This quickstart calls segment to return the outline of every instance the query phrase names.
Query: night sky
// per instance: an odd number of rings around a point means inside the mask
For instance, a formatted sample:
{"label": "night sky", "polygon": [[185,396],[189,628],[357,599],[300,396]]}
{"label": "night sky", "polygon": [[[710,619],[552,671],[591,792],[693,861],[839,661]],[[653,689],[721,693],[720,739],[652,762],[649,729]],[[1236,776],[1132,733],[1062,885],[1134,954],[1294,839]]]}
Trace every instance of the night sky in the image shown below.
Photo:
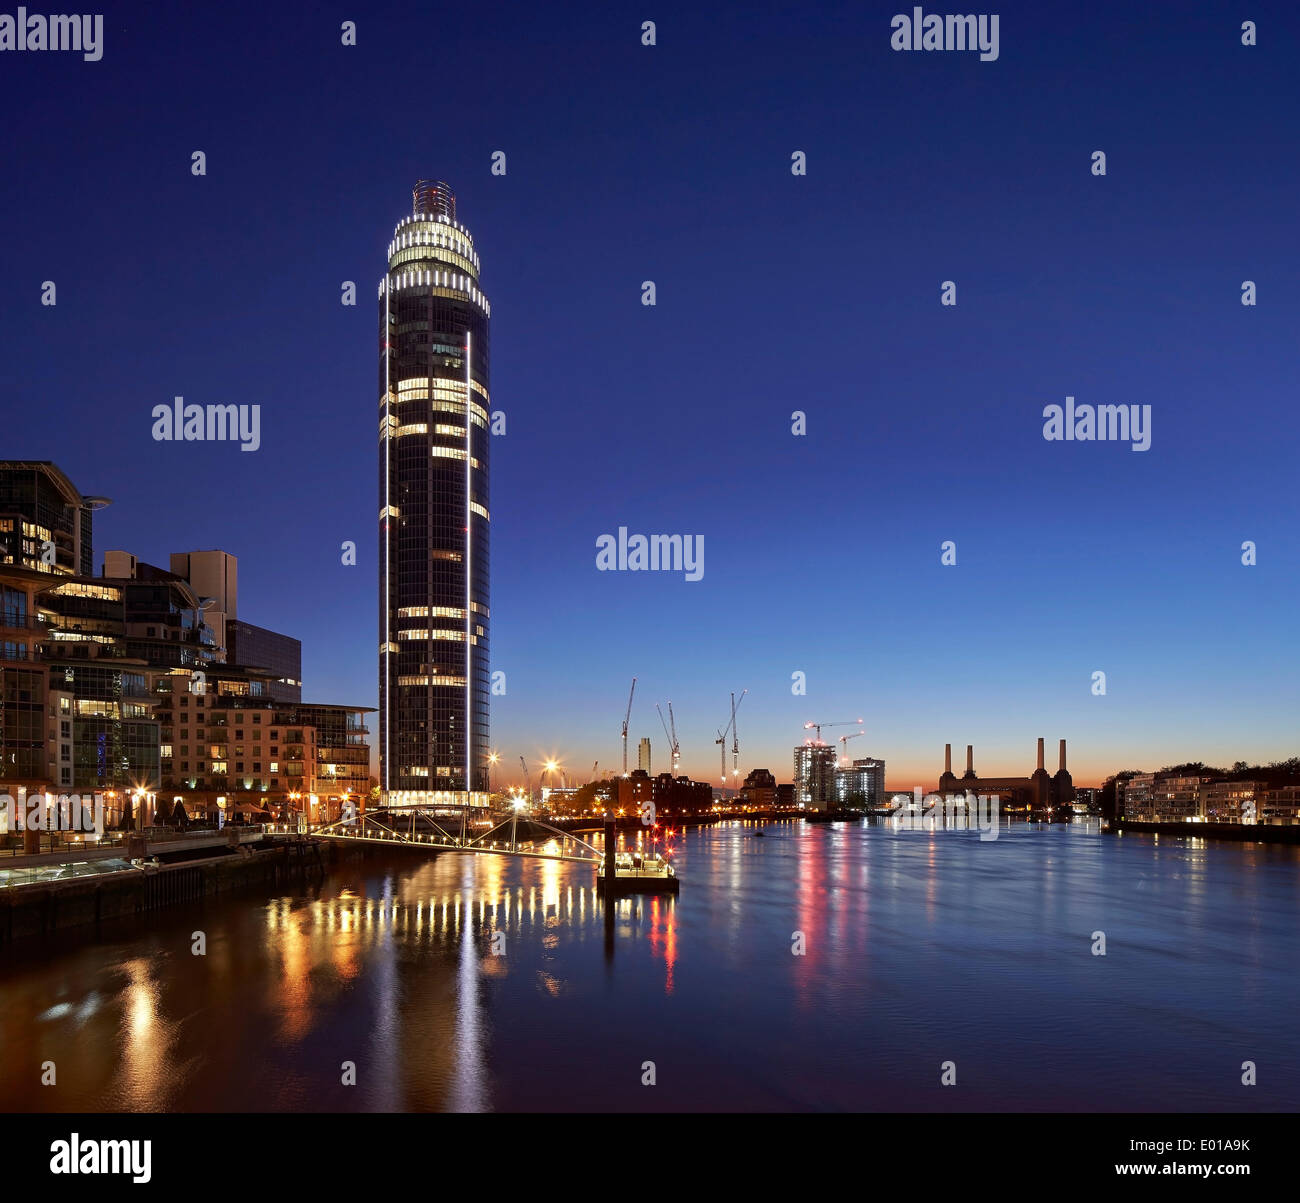
{"label": "night sky", "polygon": [[[447,180],[479,250],[492,321],[492,407],[508,417],[492,448],[492,668],[507,673],[507,696],[493,698],[493,741],[509,769],[554,753],[576,781],[617,764],[629,681],[639,677],[629,745],[649,734],[661,769],[665,742],[652,703],[673,700],[687,772],[715,780],[730,691],[750,690],[740,711],[741,772],[762,764],[786,781],[805,721],[867,720],[850,752],[887,758],[891,789],[934,784],[947,741],[989,775],[1030,772],[1036,737],[1069,738],[1077,785],[1125,767],[1280,758],[1297,752],[1297,234],[1300,20],[1291,6],[1000,3],[1000,57],[891,50],[893,4],[293,5],[107,5],[102,61],[55,53],[0,53],[5,146],[0,192],[6,458],[53,459],[83,491],[115,499],[97,519],[96,556],[118,547],[165,566],[169,551],[219,547],[239,556],[241,618],[302,638],[306,700],[377,705],[377,290],[388,242],[418,176]],[[189,402],[261,404],[262,447],[153,441],[151,410],[180,394]],[[704,535],[705,575],[596,572],[595,539],[618,531]],[[1151,405],[1152,445],[1044,441],[1042,409],[1070,395],[1079,403]],[[1242,20],[1257,21],[1259,46],[1241,45]],[[940,306],[942,281],[956,281],[958,305]],[[957,566],[940,565],[942,541],[956,541]],[[1242,281],[1256,281],[1258,306],[1241,305]],[[357,541],[358,565],[341,564],[342,541]],[[345,280],[357,282],[357,307],[339,304]],[[1242,541],[1257,543],[1258,565],[1242,566]],[[657,22],[657,46],[640,44],[645,19]],[[57,283],[57,306],[40,304],[44,280]],[[792,152],[807,153],[807,176],[791,175]],[[793,411],[807,413],[807,436],[791,435]]]}

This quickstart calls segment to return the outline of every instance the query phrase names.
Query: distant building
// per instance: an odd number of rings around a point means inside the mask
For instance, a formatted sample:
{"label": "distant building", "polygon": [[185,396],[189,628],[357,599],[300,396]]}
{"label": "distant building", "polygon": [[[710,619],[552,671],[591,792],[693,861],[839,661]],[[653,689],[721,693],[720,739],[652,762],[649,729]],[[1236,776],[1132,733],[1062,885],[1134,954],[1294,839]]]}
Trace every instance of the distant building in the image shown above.
{"label": "distant building", "polygon": [[1205,817],[1202,786],[1213,779],[1209,777],[1155,773],[1133,777],[1125,784],[1123,813],[1126,818],[1137,821],[1203,821]]}
{"label": "distant building", "polygon": [[652,799],[655,805],[657,817],[670,818],[709,812],[712,805],[712,784],[693,781],[684,776],[675,777],[665,772],[652,779]]}
{"label": "distant building", "polygon": [[1056,774],[1049,776],[1044,767],[1044,739],[1038,738],[1037,767],[1030,777],[983,777],[976,774],[973,764],[973,746],[967,745],[967,769],[960,779],[953,774],[951,764],[951,744],[945,745],[945,767],[935,791],[941,795],[958,794],[969,791],[978,795],[998,796],[1000,809],[1007,811],[1043,811],[1074,804],[1075,794],[1072,779],[1066,767],[1066,741],[1062,739],[1059,746],[1059,768]]}
{"label": "distant building", "polygon": [[227,623],[238,617],[237,557],[220,550],[211,550],[170,554],[170,572],[189,582],[204,603],[211,601],[206,607],[205,620],[215,633],[217,647],[227,649]]}
{"label": "distant building", "polygon": [[302,646],[300,640],[238,619],[228,620],[226,627],[227,647],[227,663],[236,666],[268,670],[274,679],[268,683],[268,693],[277,701],[296,702],[301,700],[302,686]]}
{"label": "distant building", "polygon": [[741,790],[742,801],[747,805],[763,809],[774,809],[777,804],[778,788],[774,775],[766,768],[757,768],[750,771],[746,777]]}
{"label": "distant building", "polygon": [[617,793],[616,806],[628,814],[638,811],[643,803],[654,801],[653,781],[643,769],[637,769],[625,776],[617,779]]}
{"label": "distant building", "polygon": [[1288,784],[1269,787],[1264,793],[1259,804],[1257,821],[1263,823],[1289,825],[1300,823],[1300,785]]}
{"label": "distant building", "polygon": [[810,739],[794,748],[794,791],[796,804],[819,809],[826,809],[834,806],[836,802],[835,790],[836,754],[834,746],[823,741]]}
{"label": "distant building", "polygon": [[639,742],[638,747],[638,769],[644,772],[648,775],[653,775],[651,764],[651,740],[647,737],[642,737]]}
{"label": "distant building", "polygon": [[565,786],[561,787],[544,786],[540,792],[542,810],[559,814],[576,813],[576,807],[574,801],[580,787]]}
{"label": "distant building", "polygon": [[869,807],[880,806],[884,801],[885,761],[874,758],[854,759],[852,766],[837,768],[835,782],[837,803],[842,806],[859,805]]}
{"label": "distant building", "polygon": [[1207,822],[1237,823],[1254,818],[1259,819],[1268,789],[1264,782],[1252,780],[1219,780],[1205,782],[1201,788],[1198,809]]}

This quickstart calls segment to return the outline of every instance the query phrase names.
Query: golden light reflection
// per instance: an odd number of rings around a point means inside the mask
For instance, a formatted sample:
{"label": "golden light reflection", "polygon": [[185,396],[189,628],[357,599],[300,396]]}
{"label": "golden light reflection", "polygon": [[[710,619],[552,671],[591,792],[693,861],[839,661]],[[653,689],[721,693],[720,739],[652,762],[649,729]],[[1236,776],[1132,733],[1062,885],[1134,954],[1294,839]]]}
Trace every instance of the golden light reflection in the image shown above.
{"label": "golden light reflection", "polygon": [[[291,900],[282,898],[278,904],[268,908],[268,916],[274,920],[274,931],[267,934],[265,949],[269,961],[280,964],[279,999],[279,1039],[291,1043],[301,1040],[312,1027],[313,1006],[311,937],[294,918]],[[313,932],[318,931],[320,907],[317,903],[312,909],[314,921],[310,927]]]}
{"label": "golden light reflection", "polygon": [[176,1041],[176,1024],[165,1023],[160,1012],[160,986],[151,975],[149,962],[142,958],[125,963],[121,968],[129,980],[122,993],[123,1010],[122,1017],[123,1034],[118,1084],[114,1092],[123,1102],[129,1111],[164,1110],[173,1070],[172,1048]]}

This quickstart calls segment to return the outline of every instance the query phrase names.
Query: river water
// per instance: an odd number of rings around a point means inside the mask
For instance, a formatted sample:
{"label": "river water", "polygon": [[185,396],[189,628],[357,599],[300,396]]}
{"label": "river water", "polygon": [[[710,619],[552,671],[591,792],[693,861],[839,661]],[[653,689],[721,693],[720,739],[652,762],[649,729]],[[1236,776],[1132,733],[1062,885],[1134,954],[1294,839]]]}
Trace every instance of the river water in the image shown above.
{"label": "river water", "polygon": [[[10,1111],[705,1110],[1295,1110],[1300,1107],[1300,1031],[1295,1012],[1300,946],[1300,849],[1103,834],[1092,824],[1002,826],[995,841],[968,831],[896,831],[877,826],[768,824],[759,839],[750,823],[691,830],[679,842],[680,898],[622,900],[608,924],[590,865],[395,852],[337,867],[317,886],[275,898],[249,894],[0,948],[0,1108]],[[1242,1085],[1242,1062],[1254,1061],[1257,1086]],[[955,1063],[956,1085],[940,1085],[942,1063]],[[41,1085],[43,1063],[54,1062],[55,1085]],[[206,938],[206,956],[191,953],[196,931]]]}

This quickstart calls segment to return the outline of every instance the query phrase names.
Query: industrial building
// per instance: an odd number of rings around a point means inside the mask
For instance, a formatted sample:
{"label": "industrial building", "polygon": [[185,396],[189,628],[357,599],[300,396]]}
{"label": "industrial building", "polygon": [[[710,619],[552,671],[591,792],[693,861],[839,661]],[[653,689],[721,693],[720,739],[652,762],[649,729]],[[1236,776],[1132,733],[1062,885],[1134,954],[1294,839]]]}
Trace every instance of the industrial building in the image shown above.
{"label": "industrial building", "polygon": [[970,792],[980,795],[997,795],[1001,811],[1048,811],[1058,807],[1072,805],[1075,799],[1073,783],[1066,766],[1066,741],[1061,738],[1059,746],[1059,769],[1053,776],[1045,770],[1045,741],[1040,737],[1037,742],[1037,767],[1029,777],[982,777],[974,770],[973,745],[967,745],[966,772],[959,778],[952,773],[951,744],[945,744],[945,764],[936,792],[941,795]]}

